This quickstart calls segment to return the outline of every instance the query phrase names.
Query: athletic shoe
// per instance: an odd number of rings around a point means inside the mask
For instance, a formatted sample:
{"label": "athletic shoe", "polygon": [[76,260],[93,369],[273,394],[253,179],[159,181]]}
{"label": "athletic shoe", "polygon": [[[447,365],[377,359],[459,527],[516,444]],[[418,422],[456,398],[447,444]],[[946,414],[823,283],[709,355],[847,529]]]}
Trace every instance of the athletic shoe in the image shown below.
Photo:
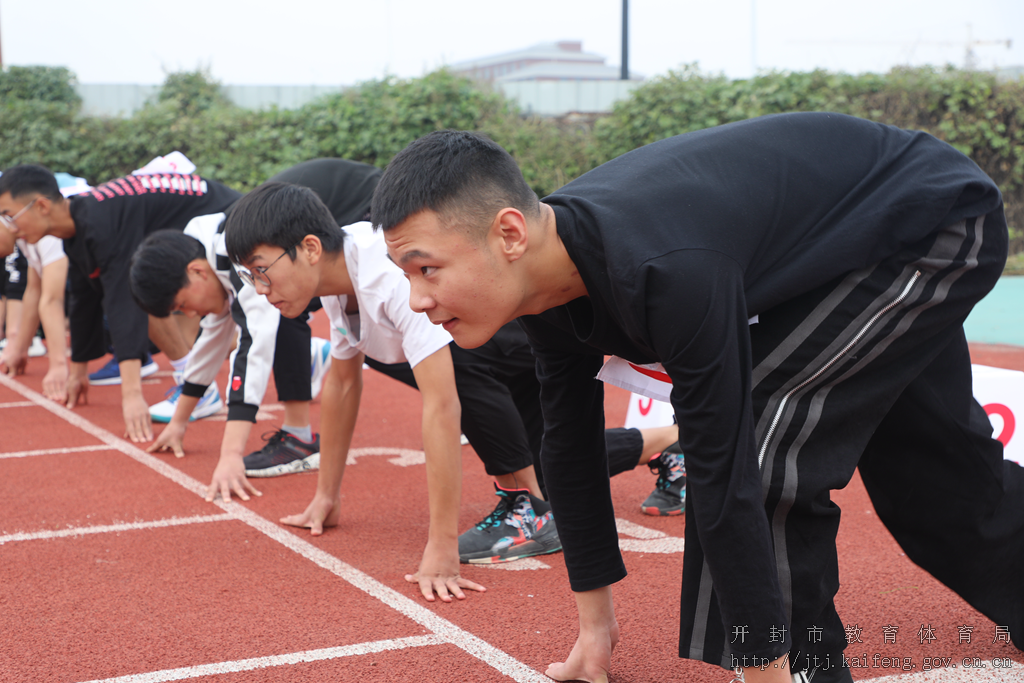
{"label": "athletic shoe", "polygon": [[[190,422],[216,414],[222,409],[223,403],[217,385],[214,383],[209,385],[206,391],[194,408],[189,418]],[[170,389],[166,394],[167,398],[149,408],[152,421],[159,423],[169,423],[174,416],[178,401],[181,395],[183,385],[179,384]]]}
{"label": "athletic shoe", "polygon": [[647,463],[652,472],[658,475],[655,489],[641,505],[641,509],[643,513],[654,516],[671,516],[683,514],[685,506],[686,486],[686,478],[684,458],[677,441],[656,457],[652,459]]}
{"label": "athletic shoe", "polygon": [[330,367],[332,358],[330,354],[331,346],[330,341],[323,338],[311,337],[311,397],[316,398],[321,390],[323,380],[327,373]]}
{"label": "athletic shoe", "polygon": [[306,442],[283,430],[263,435],[266,442],[263,448],[244,457],[244,464],[247,477],[274,477],[309,470],[319,469],[320,453],[320,441],[319,434],[315,435],[312,443]]}
{"label": "athletic shoe", "polygon": [[8,341],[7,337],[0,339],[0,351],[3,351],[6,347]]}
{"label": "athletic shoe", "polygon": [[30,357],[40,357],[47,354],[47,348],[38,336],[33,336],[32,341],[28,350],[27,355]]}
{"label": "athletic shoe", "polygon": [[557,552],[562,548],[549,503],[535,497],[526,489],[506,490],[495,484],[496,494],[500,497],[497,506],[485,519],[458,537],[460,562],[476,564],[492,564]]}
{"label": "athletic shoe", "polygon": [[[119,362],[115,354],[108,363],[95,372],[89,374],[89,384],[97,386],[117,385],[121,384],[121,380],[119,366]],[[158,365],[151,357],[148,352],[141,367],[140,377],[144,378],[155,374],[159,369]]]}
{"label": "athletic shoe", "polygon": [[829,657],[829,664],[827,668],[823,666],[817,667],[813,667],[804,671],[792,674],[793,683],[853,683],[852,675],[849,668],[842,663],[842,657],[840,654],[837,658],[839,664],[834,663]]}

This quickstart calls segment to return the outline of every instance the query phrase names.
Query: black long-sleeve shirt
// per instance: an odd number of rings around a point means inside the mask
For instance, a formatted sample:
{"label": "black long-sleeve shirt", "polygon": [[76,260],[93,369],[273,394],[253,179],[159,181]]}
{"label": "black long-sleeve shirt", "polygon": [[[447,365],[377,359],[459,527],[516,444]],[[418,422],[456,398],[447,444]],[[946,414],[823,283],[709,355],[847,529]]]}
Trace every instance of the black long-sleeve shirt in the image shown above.
{"label": "black long-sleeve shirt", "polygon": [[663,140],[624,155],[593,170],[543,200],[554,209],[558,233],[589,295],[522,321],[537,357],[546,426],[542,458],[573,590],[584,591],[611,584],[624,576],[603,460],[603,407],[601,383],[593,379],[606,353],[640,363],[662,362],[673,383],[672,398],[687,459],[688,495],[701,545],[714,581],[724,626],[749,623],[755,636],[747,639],[743,653],[779,656],[779,645],[768,643],[769,625],[786,623],[761,491],[752,403],[749,318],[853,270],[871,265],[949,224],[998,209],[1002,201],[996,185],[967,157],[932,137],[837,114],[807,113],[769,116]]}
{"label": "black long-sleeve shirt", "polygon": [[183,229],[193,217],[223,212],[242,195],[217,182],[194,175],[157,174],[123,177],[101,185],[88,192],[70,198],[70,213],[75,226],[75,235],[63,243],[69,260],[70,306],[69,319],[73,362],[84,362],[100,357],[107,352],[102,325],[103,314],[107,317],[111,339],[119,360],[143,359],[148,351],[148,317],[135,303],[130,292],[129,268],[132,255],[146,236],[160,229]]}

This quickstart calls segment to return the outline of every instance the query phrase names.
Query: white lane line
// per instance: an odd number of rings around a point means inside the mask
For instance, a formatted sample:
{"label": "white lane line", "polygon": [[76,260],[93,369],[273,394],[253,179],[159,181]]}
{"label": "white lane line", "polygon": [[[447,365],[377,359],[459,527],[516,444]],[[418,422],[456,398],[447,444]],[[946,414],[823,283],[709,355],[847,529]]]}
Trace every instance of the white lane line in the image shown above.
{"label": "white lane line", "polygon": [[288,654],[217,663],[95,680],[87,683],[162,683],[206,676],[239,672],[272,667],[327,660],[369,654],[378,652],[444,644],[444,640],[435,636],[418,636],[406,638],[371,642],[345,646],[306,651]]}
{"label": "white lane line", "polygon": [[511,571],[550,569],[551,567],[542,561],[532,557],[528,557],[508,562],[504,562],[491,564],[478,564],[473,566],[484,568]]}
{"label": "white lane line", "polygon": [[948,667],[915,673],[898,674],[867,679],[861,679],[875,683],[1019,683],[1024,681],[1024,664],[1014,660],[1012,668],[994,668],[991,660],[981,660],[985,668],[977,667],[952,669]]}
{"label": "white lane line", "polygon": [[396,465],[404,467],[425,464],[425,455],[423,451],[402,448],[382,447],[369,447],[363,448],[350,449],[347,456],[347,465],[356,465],[358,457],[371,456],[391,455],[396,457],[389,458],[389,462]]}
{"label": "white lane line", "polygon": [[[288,531],[265,519],[238,503],[216,500],[213,504],[321,567],[331,572],[457,647],[476,657],[501,673],[520,683],[550,683],[550,679],[483,640],[440,617],[419,603],[394,590]],[[0,383],[80,429],[201,497],[205,497],[206,485],[96,425],[64,407],[46,399],[40,394],[0,374]]]}
{"label": "white lane line", "polygon": [[225,521],[235,519],[229,514],[197,516],[182,518],[175,517],[147,522],[140,522],[68,528],[59,530],[25,533],[18,533],[0,536],[0,545],[11,542],[72,537],[94,534],[108,533],[155,528],[163,528],[201,523]]}
{"label": "white lane line", "polygon": [[20,402],[12,402],[0,403],[0,409],[7,408],[11,408],[30,407],[36,405],[30,401],[22,401]]}
{"label": "white lane line", "polygon": [[619,550],[640,553],[665,554],[684,553],[685,539],[681,537],[672,537],[660,531],[647,528],[624,519],[616,518],[617,531],[621,534],[634,537],[629,539],[619,539]]}
{"label": "white lane line", "polygon": [[649,540],[666,538],[668,535],[661,531],[648,528],[621,518],[616,518],[615,520],[618,533],[636,538]]}
{"label": "white lane line", "polygon": [[109,445],[104,444],[100,445],[96,445],[76,447],[60,448],[44,449],[13,452],[0,452],[0,459],[30,457],[35,456],[55,454],[66,454],[82,452],[109,450],[113,450]]}

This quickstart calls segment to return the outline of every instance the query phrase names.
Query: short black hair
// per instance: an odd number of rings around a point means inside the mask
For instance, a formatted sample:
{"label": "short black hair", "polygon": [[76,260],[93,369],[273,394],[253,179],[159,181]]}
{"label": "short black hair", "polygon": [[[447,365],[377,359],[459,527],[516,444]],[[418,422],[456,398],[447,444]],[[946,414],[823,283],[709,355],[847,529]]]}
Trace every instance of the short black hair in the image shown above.
{"label": "short black hair", "polygon": [[344,233],[317,194],[309,188],[283,182],[266,182],[235,203],[225,220],[224,229],[226,250],[229,258],[236,263],[245,264],[259,245],[277,246],[287,251],[291,260],[295,258],[295,246],[307,235],[318,236],[326,253],[338,253],[343,245]]}
{"label": "short black hair", "polygon": [[187,269],[189,262],[198,259],[207,259],[206,248],[199,240],[178,230],[168,229],[154,232],[143,241],[133,255],[130,264],[130,280],[131,292],[137,304],[147,313],[162,319],[169,315],[175,298],[181,290],[189,285]]}
{"label": "short black hair", "polygon": [[59,185],[53,173],[44,166],[31,164],[21,164],[4,170],[0,178],[0,195],[9,193],[14,200],[34,192],[53,201],[63,201],[63,196],[60,191]]}
{"label": "short black hair", "polygon": [[538,197],[525,181],[516,162],[506,150],[482,134],[467,131],[444,130],[431,133],[416,140],[395,156],[386,169],[373,195],[371,223],[387,232],[417,212],[428,209],[437,213],[443,224],[451,225],[456,221],[462,222],[471,231],[484,229],[501,209],[509,207],[517,209],[530,218],[539,214]]}

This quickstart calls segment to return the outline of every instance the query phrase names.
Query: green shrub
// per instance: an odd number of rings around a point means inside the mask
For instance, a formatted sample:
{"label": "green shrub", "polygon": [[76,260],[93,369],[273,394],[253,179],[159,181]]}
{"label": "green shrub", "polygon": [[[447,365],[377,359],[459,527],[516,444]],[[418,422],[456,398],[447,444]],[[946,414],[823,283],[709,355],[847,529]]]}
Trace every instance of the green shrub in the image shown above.
{"label": "green shrub", "polygon": [[34,101],[65,104],[76,110],[80,105],[81,101],[74,88],[75,80],[73,73],[63,67],[29,66],[12,66],[0,72],[0,103],[7,105],[16,100],[25,101]]}

